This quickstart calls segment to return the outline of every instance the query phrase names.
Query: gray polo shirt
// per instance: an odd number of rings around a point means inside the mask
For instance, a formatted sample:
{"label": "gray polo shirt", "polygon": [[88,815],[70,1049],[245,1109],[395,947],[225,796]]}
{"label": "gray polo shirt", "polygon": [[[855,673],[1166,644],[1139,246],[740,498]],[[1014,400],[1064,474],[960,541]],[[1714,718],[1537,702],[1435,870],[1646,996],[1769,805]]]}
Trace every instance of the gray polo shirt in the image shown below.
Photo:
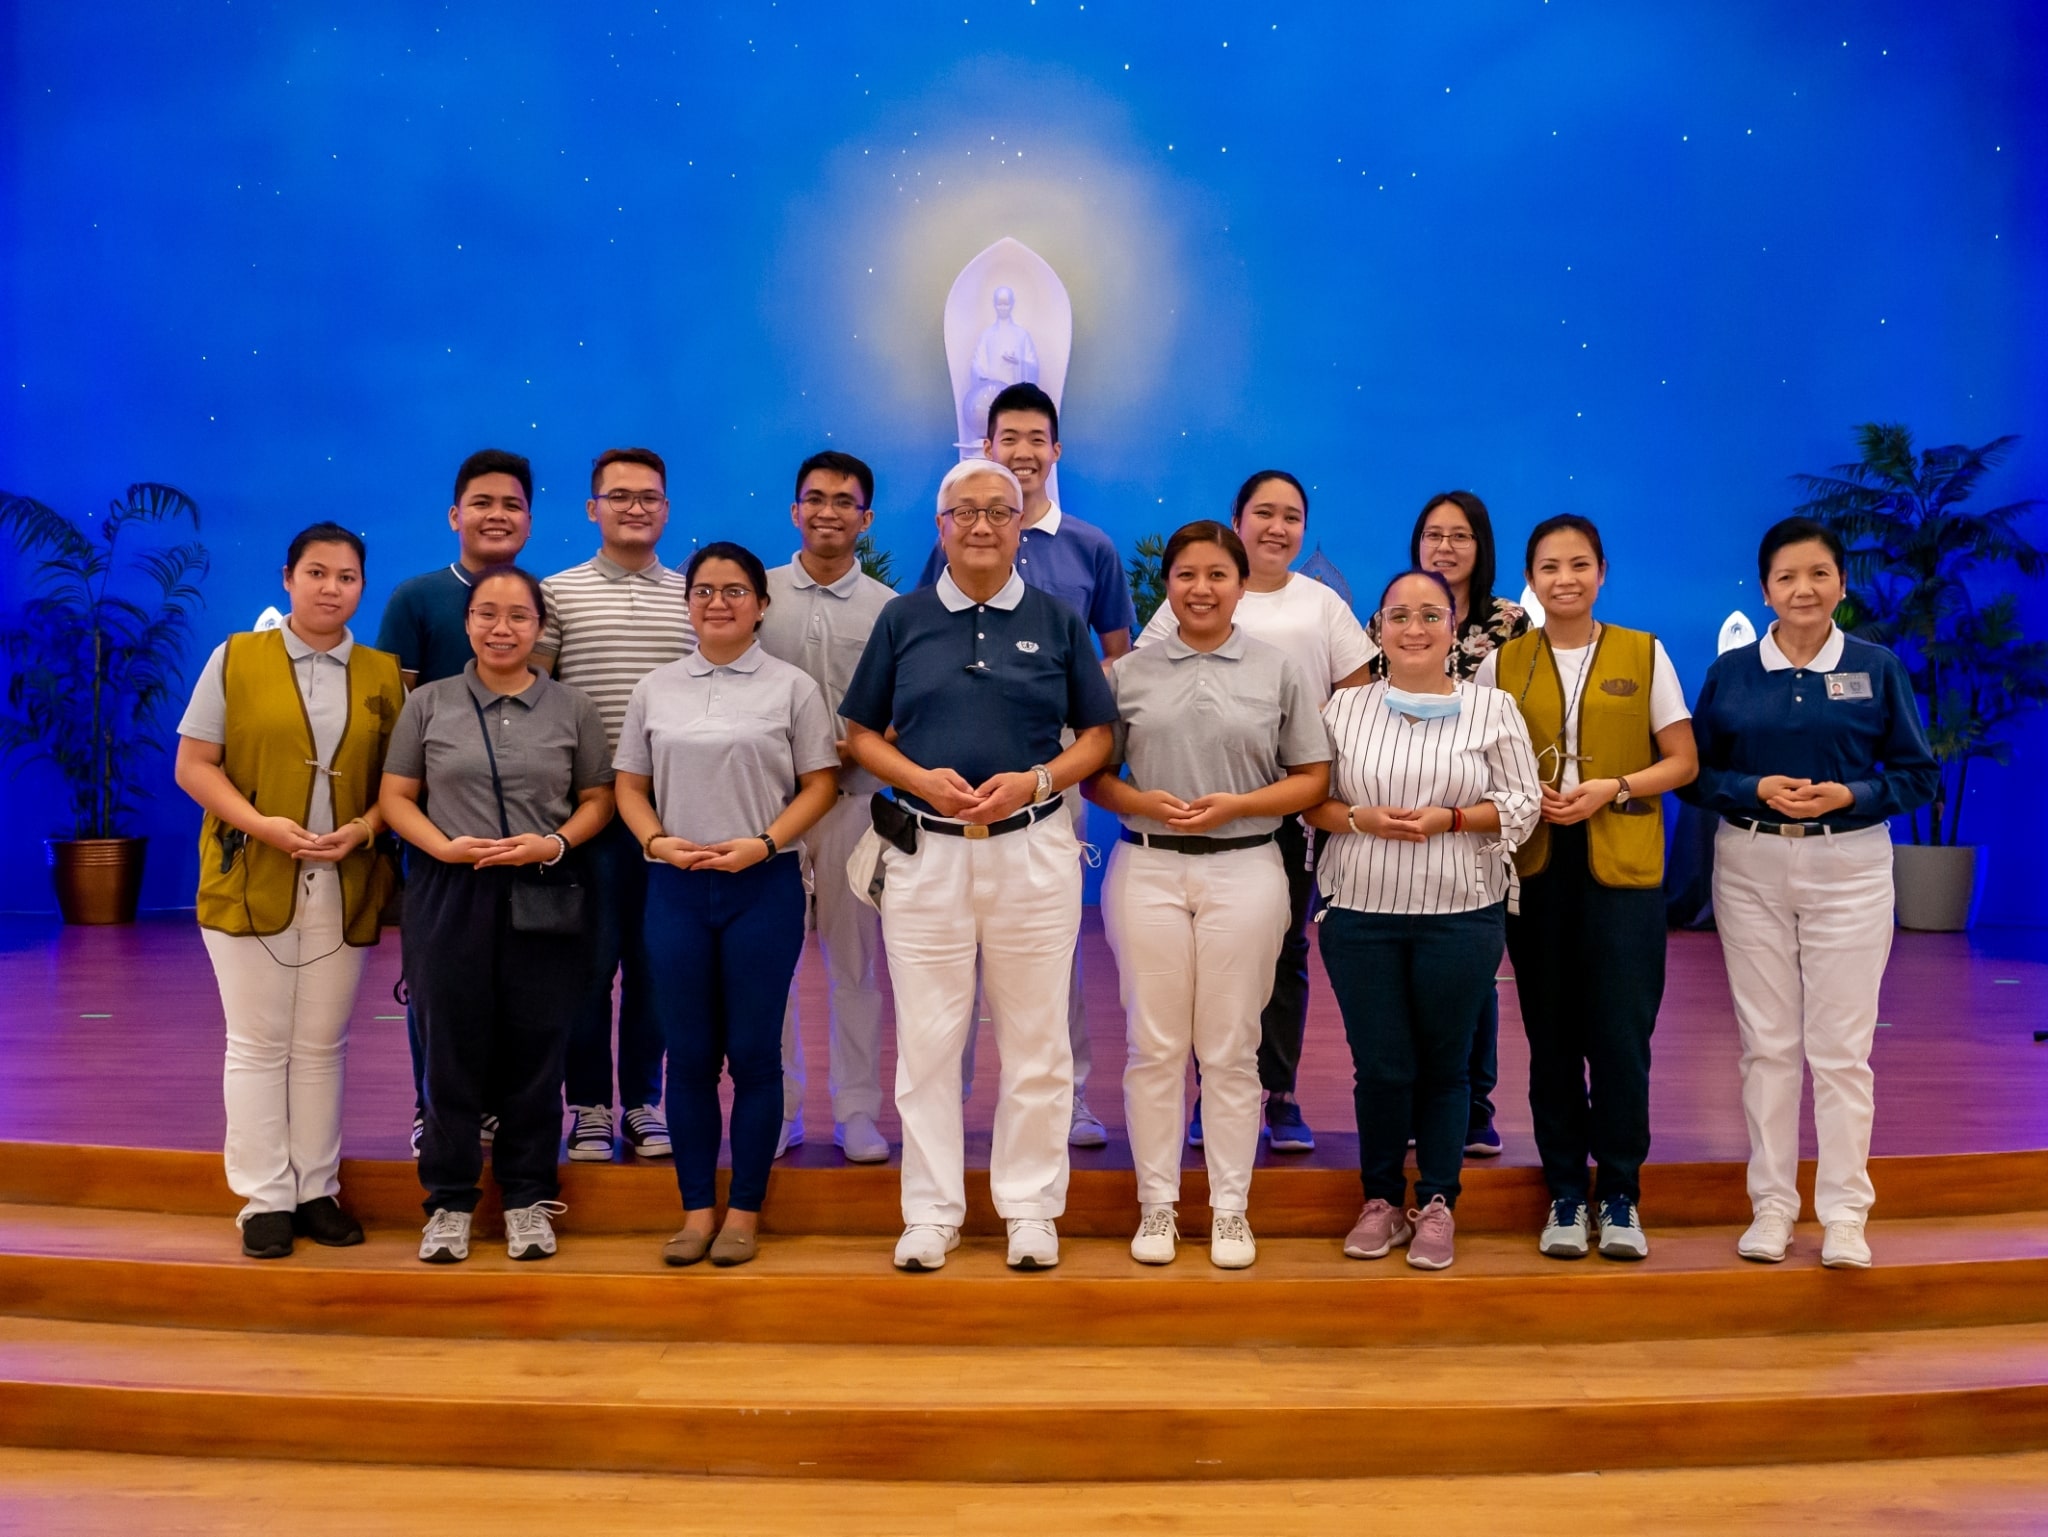
{"label": "gray polo shirt", "polygon": [[[1120,714],[1115,762],[1129,765],[1128,779],[1139,789],[1164,789],[1187,801],[1210,793],[1248,793],[1277,783],[1288,768],[1332,760],[1333,754],[1316,698],[1298,664],[1277,648],[1252,638],[1236,626],[1220,648],[1206,654],[1187,645],[1176,631],[1114,661],[1108,677]],[[1279,816],[1237,818],[1202,835],[1216,838],[1248,837],[1277,830]],[[1151,818],[1123,817],[1131,831],[1171,835],[1174,830]]]}
{"label": "gray polo shirt", "polygon": [[[789,564],[766,572],[770,602],[758,633],[759,644],[770,656],[797,666],[820,685],[829,708],[836,713],[879,614],[896,593],[855,566],[831,585],[818,583],[803,566],[800,557],[793,557]],[[841,769],[840,788],[844,794],[872,794],[881,783],[865,770],[849,763]],[[840,721],[835,728],[842,738],[846,727]]]}
{"label": "gray polo shirt", "polygon": [[649,777],[653,801],[666,834],[704,845],[759,834],[791,803],[800,774],[838,766],[832,715],[817,684],[799,668],[771,656],[757,643],[730,664],[713,664],[697,652],[651,671],[633,690],[617,746],[616,770]]}
{"label": "gray polo shirt", "polygon": [[503,788],[507,823],[512,834],[556,832],[570,817],[580,792],[612,781],[603,723],[595,703],[581,691],[538,673],[524,693],[499,696],[480,682],[473,660],[461,675],[419,686],[409,695],[386,751],[385,773],[424,781],[423,802],[435,827],[447,838],[501,836],[490,763],[475,707],[482,707]]}
{"label": "gray polo shirt", "polygon": [[[311,727],[318,770],[325,775],[347,724],[349,705],[348,664],[353,648],[353,634],[345,629],[342,640],[330,650],[322,653],[300,638],[287,624],[280,629]],[[218,745],[225,744],[227,724],[224,676],[225,642],[209,656],[178,726],[178,735]],[[314,794],[304,826],[316,837],[334,830],[332,795]]]}

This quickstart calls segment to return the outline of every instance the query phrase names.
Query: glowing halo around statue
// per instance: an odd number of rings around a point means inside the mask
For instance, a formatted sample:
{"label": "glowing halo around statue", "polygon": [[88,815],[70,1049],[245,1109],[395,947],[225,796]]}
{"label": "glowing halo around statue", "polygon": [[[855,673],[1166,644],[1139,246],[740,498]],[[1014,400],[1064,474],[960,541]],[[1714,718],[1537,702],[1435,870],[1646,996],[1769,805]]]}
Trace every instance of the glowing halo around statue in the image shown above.
{"label": "glowing halo around statue", "polygon": [[[1016,382],[1034,382],[1060,406],[1071,351],[1072,309],[1065,287],[1048,263],[1016,239],[1004,236],[963,266],[947,297],[944,314],[944,341],[956,411],[956,448],[963,459],[980,455],[989,403],[1002,388]],[[1047,493],[1057,501],[1055,470],[1047,475]]]}

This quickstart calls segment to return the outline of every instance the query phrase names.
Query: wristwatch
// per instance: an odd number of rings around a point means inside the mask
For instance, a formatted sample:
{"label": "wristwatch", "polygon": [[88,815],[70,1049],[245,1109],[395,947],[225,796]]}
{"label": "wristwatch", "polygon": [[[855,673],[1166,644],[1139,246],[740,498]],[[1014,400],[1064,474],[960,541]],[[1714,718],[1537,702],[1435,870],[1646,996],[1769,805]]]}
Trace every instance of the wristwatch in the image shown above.
{"label": "wristwatch", "polygon": [[1033,765],[1031,772],[1036,776],[1036,784],[1032,798],[1032,804],[1039,804],[1051,798],[1053,794],[1053,777],[1048,765]]}
{"label": "wristwatch", "polygon": [[1617,808],[1624,808],[1630,804],[1632,794],[1626,777],[1619,777],[1618,782],[1618,789],[1612,804]]}

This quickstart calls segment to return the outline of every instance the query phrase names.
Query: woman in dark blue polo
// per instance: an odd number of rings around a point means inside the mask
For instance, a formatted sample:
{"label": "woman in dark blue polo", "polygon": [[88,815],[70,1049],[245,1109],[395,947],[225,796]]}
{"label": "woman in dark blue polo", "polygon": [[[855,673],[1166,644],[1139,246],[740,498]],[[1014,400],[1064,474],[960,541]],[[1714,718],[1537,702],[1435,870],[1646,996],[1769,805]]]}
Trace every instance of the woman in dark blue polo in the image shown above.
{"label": "woman in dark blue polo", "polygon": [[1772,526],[1761,543],[1758,564],[1766,601],[1778,617],[1760,641],[1722,655],[1709,670],[1694,711],[1701,772],[1680,795],[1724,818],[1715,843],[1714,909],[1742,1041],[1743,1102],[1752,1148],[1747,1181],[1755,1219],[1737,1244],[1744,1258],[1773,1263],[1785,1258],[1800,1205],[1797,1183],[1802,1064],[1811,1072],[1818,1151],[1814,1209],[1824,1228],[1823,1265],[1862,1268],[1872,1261],[1863,1226],[1875,1195],[1866,1170],[1875,1102],[1869,1059],[1893,925],[1892,853],[1887,820],[1931,801],[1939,780],[1904,666],[1887,649],[1846,637],[1832,619],[1845,594],[1843,546],[1834,532],[1796,516]]}

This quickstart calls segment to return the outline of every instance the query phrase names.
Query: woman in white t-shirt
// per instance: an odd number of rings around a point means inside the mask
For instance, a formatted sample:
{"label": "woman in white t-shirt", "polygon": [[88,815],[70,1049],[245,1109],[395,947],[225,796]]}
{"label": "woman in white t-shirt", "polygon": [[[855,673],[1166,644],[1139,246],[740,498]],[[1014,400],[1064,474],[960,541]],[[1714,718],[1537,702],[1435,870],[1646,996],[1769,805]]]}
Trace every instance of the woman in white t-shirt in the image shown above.
{"label": "woman in white t-shirt", "polygon": [[[1649,1253],[1638,1211],[1641,1166],[1649,1151],[1650,1040],[1664,988],[1666,935],[1662,888],[1664,845],[1661,797],[1696,777],[1698,760],[1684,693],[1665,649],[1652,634],[1601,624],[1592,613],[1607,570],[1598,529],[1583,517],[1562,514],[1537,525],[1528,542],[1525,573],[1545,612],[1545,625],[1501,646],[1480,666],[1476,682],[1508,692],[1523,713],[1543,777],[1541,823],[1516,853],[1520,910],[1508,916],[1506,937],[1531,1054],[1530,1098],[1551,1207],[1538,1247],[1552,1258],[1584,1258],[1597,1219],[1599,1253],[1610,1259],[1637,1260]],[[1588,1180],[1588,1159],[1598,1167],[1597,1187]]]}
{"label": "woman in white t-shirt", "polygon": [[[1250,572],[1234,620],[1247,635],[1277,648],[1298,663],[1320,709],[1336,690],[1368,683],[1377,648],[1343,599],[1325,583],[1289,569],[1301,553],[1308,514],[1308,496],[1300,481],[1288,471],[1269,469],[1256,472],[1241,485],[1233,502],[1232,527],[1246,547]],[[1261,1017],[1259,1076],[1266,1094],[1265,1133],[1275,1152],[1307,1152],[1316,1146],[1294,1095],[1308,1007],[1308,919],[1315,886],[1310,835],[1300,818],[1284,818],[1275,840],[1288,876],[1291,920],[1276,964],[1273,989]],[[1169,604],[1161,604],[1140,636],[1139,646],[1173,635],[1177,626]],[[1203,1141],[1199,1099],[1187,1135],[1194,1146]]]}

